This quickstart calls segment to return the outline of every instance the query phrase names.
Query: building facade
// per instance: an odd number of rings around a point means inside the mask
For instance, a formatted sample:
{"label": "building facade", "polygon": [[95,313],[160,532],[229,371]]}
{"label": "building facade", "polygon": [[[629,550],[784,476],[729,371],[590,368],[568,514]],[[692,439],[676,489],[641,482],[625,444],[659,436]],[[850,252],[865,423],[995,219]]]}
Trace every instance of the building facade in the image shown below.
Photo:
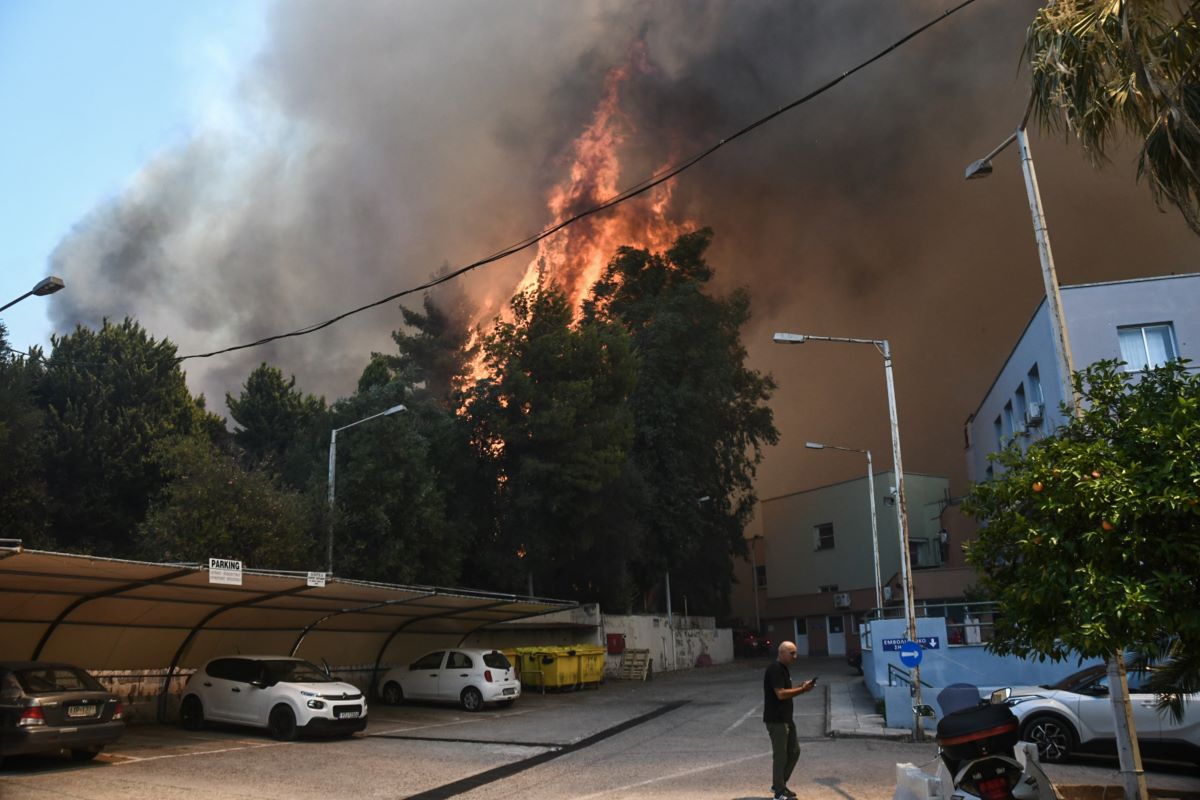
{"label": "building facade", "polygon": [[[1181,357],[1195,360],[1200,354],[1200,274],[1183,275],[1061,287],[1063,313],[1075,368],[1079,370],[1102,359],[1125,360],[1127,371],[1136,372]],[[972,482],[986,481],[999,466],[990,463],[987,456],[1016,441],[1019,447],[1050,433],[1064,422],[1061,406],[1064,400],[1053,344],[1053,332],[1047,306],[1043,298],[977,410],[966,421],[964,429],[968,477]]]}
{"label": "building facade", "polygon": [[[844,655],[856,649],[859,624],[876,606],[874,555],[870,514],[869,481],[864,477],[764,500],[760,503],[761,531],[761,563],[757,564],[760,582],[759,611],[765,632],[774,642],[791,639],[802,655]],[[950,505],[949,478],[906,472],[905,481],[915,597],[919,603],[961,597],[970,573],[963,567],[956,568],[945,516]],[[887,615],[898,616],[902,607],[900,543],[894,497],[895,476],[891,470],[874,474],[881,594]]]}

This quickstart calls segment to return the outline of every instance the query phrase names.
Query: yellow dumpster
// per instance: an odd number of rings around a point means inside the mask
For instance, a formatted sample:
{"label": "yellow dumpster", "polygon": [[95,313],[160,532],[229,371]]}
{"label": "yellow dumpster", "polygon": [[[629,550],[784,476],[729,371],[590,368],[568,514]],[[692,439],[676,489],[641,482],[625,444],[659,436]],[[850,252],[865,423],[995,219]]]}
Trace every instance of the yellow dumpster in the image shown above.
{"label": "yellow dumpster", "polygon": [[579,659],[580,667],[579,682],[584,686],[599,686],[603,679],[606,655],[606,648],[596,645],[576,645],[575,649]]}
{"label": "yellow dumpster", "polygon": [[535,648],[517,648],[521,661],[521,675],[523,683],[531,687],[558,689],[575,688],[579,682],[579,660],[573,649],[561,647],[539,647]]}
{"label": "yellow dumpster", "polygon": [[520,662],[517,650],[515,649],[508,649],[501,651],[511,664],[517,679],[520,680],[521,675],[520,668]]}

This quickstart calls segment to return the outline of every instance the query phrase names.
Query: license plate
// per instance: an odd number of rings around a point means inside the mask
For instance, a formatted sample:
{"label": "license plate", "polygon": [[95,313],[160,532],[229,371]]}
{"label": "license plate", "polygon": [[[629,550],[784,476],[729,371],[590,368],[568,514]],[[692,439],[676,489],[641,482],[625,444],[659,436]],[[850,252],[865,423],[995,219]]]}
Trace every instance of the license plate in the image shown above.
{"label": "license plate", "polygon": [[351,719],[360,717],[360,712],[356,711],[348,711],[344,712],[338,712],[337,716],[341,719]]}
{"label": "license plate", "polygon": [[67,716],[70,718],[88,718],[97,716],[99,710],[99,706],[74,705],[67,707]]}
{"label": "license plate", "polygon": [[501,691],[503,695],[512,695],[516,693],[516,688],[505,688]]}

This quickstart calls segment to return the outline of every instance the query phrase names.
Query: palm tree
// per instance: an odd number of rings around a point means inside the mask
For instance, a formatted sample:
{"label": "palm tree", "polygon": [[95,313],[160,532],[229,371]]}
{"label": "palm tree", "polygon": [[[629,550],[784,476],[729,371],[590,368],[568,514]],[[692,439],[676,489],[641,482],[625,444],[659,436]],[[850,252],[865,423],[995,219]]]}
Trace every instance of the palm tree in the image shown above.
{"label": "palm tree", "polygon": [[1030,62],[1034,108],[1043,130],[1072,132],[1095,164],[1105,164],[1110,146],[1125,132],[1142,140],[1138,163],[1138,177],[1147,176],[1155,201],[1161,208],[1165,202],[1177,207],[1192,230],[1200,236],[1200,27],[1194,0],[1051,0],[1037,14],[1028,31],[1024,55]]}

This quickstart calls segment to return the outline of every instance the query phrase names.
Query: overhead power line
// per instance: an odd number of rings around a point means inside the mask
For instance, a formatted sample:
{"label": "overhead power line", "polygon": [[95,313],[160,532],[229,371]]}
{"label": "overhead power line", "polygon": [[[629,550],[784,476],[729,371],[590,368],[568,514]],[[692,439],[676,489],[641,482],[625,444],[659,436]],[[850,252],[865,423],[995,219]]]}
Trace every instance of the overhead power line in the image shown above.
{"label": "overhead power line", "polygon": [[654,173],[595,206],[565,219],[486,257],[457,268],[428,281],[342,313],[327,320],[286,333],[269,336],[254,341],[207,352],[178,356],[177,361],[211,357],[267,344],[278,340],[306,335],[321,330],[349,317],[409,295],[429,290],[469,272],[525,250],[544,239],[581,220],[626,202],[673,178],[713,154],[720,149],[780,116],[820,96],[851,76],[886,56],[909,41],[976,1],[966,0],[915,29],[871,57],[803,96],[752,122],[688,158]]}

